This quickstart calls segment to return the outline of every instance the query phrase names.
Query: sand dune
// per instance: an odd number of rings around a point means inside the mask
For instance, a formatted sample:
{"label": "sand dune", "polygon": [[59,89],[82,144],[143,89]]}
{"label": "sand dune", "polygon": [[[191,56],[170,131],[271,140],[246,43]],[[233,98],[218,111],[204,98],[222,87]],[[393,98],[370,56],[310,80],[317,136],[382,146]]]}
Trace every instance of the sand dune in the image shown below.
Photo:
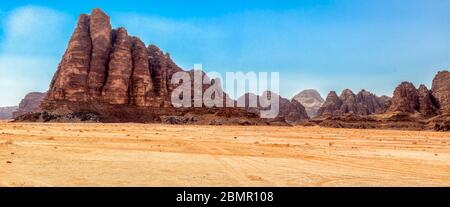
{"label": "sand dune", "polygon": [[314,127],[234,126],[201,126],[146,124],[98,124],[14,123],[0,122],[0,182],[0,186],[450,186],[450,133],[421,131],[372,130],[337,129]]}

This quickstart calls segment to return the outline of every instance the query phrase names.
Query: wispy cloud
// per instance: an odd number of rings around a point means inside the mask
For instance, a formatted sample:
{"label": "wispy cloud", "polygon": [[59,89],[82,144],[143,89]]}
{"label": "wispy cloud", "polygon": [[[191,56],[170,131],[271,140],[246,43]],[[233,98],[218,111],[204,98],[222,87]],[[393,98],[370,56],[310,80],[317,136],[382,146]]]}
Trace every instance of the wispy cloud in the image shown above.
{"label": "wispy cloud", "polygon": [[4,32],[0,49],[1,53],[16,54],[28,54],[40,56],[48,55],[52,55],[59,51],[54,48],[63,48],[63,45],[59,46],[67,37],[67,31],[71,18],[67,15],[45,7],[25,6],[8,13],[3,23]]}
{"label": "wispy cloud", "polygon": [[7,105],[16,105],[26,93],[33,91],[43,91],[47,90],[49,82],[57,66],[58,60],[64,50],[68,37],[68,33],[71,20],[69,16],[51,9],[43,7],[27,6],[18,8],[8,13],[4,13],[5,17],[1,23],[2,27],[2,35],[0,39],[0,94],[2,94],[2,99],[0,99],[0,106]]}

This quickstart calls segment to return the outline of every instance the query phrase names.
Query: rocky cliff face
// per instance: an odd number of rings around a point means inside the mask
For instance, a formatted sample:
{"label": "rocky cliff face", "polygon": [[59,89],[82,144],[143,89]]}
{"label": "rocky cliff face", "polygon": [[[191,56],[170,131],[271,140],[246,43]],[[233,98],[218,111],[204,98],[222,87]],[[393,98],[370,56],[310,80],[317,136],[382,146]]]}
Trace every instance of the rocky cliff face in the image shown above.
{"label": "rocky cliff face", "polygon": [[430,117],[438,115],[438,111],[439,111],[437,102],[435,98],[432,94],[432,93],[425,85],[421,84],[419,87],[418,91],[419,99],[419,112],[423,115],[427,117]]}
{"label": "rocky cliff face", "polygon": [[440,109],[441,114],[442,113],[450,113],[450,72],[448,71],[442,71],[438,72],[433,80],[432,85],[432,94],[436,99],[438,103],[437,103]]}
{"label": "rocky cliff face", "polygon": [[129,105],[141,107],[157,106],[169,106],[170,93],[173,88],[169,85],[170,75],[182,70],[173,62],[168,54],[164,54],[160,49],[153,45],[147,48],[140,38],[129,36],[125,28],[111,29],[109,17],[99,9],[94,9],[91,15],[80,15],[76,28],[71,38],[67,49],[51,83],[49,93],[44,106],[54,107],[54,103],[59,101],[88,102],[92,101],[118,105]]}
{"label": "rocky cliff face", "polygon": [[341,94],[339,98],[342,102],[342,104],[339,110],[338,109],[338,114],[354,114],[358,113],[357,106],[356,95],[349,89],[345,89]]}
{"label": "rocky cliff face", "polygon": [[337,95],[335,91],[331,91],[327,96],[324,103],[323,104],[320,108],[317,113],[318,116],[331,116],[338,115],[340,109],[343,103],[342,101]]}
{"label": "rocky cliff face", "polygon": [[340,116],[348,114],[364,116],[381,113],[385,112],[390,102],[390,98],[386,96],[384,97],[379,97],[365,90],[361,90],[358,94],[354,94],[350,89],[345,89],[338,98],[337,94],[334,91],[330,92],[325,102],[319,110],[318,115],[323,117],[332,116]]}
{"label": "rocky cliff face", "polygon": [[439,71],[433,80],[432,90],[429,90],[425,85],[421,84],[417,90],[411,82],[402,82],[395,90],[393,96],[392,103],[389,109],[390,112],[400,112],[413,114],[414,113],[419,113],[426,117],[432,117],[441,114],[446,114],[450,112],[450,73],[447,71]]}
{"label": "rocky cliff face", "polygon": [[393,94],[392,103],[392,104],[389,109],[389,111],[394,112],[400,112],[413,113],[418,112],[420,107],[419,102],[419,95],[417,90],[413,84],[409,82],[403,82],[398,86],[397,86]]}
{"label": "rocky cliff face", "polygon": [[[89,29],[91,44],[90,60],[89,65],[88,75],[87,82],[87,86],[89,93],[89,99],[96,99],[101,97],[107,74],[108,69],[108,65],[110,58],[110,53],[112,49],[113,45],[113,39],[116,35],[112,33],[112,28],[110,24],[110,19],[105,13],[98,9],[94,9],[91,14],[89,20]],[[86,56],[90,55],[88,53]]]}
{"label": "rocky cliff face", "polygon": [[21,101],[17,109],[13,114],[13,117],[17,117],[23,115],[27,113],[30,113],[38,111],[43,100],[46,97],[47,93],[35,92],[30,92],[32,93],[28,93]]}
{"label": "rocky cliff face", "polygon": [[50,85],[50,89],[47,97],[51,100],[85,101],[87,101],[87,93],[88,89],[87,84],[88,78],[88,74],[90,70],[90,66],[92,46],[90,32],[90,17],[84,14],[79,16],[76,28],[70,40],[66,51],[61,61]]}
{"label": "rocky cliff face", "polygon": [[12,119],[13,117],[13,112],[17,110],[18,107],[16,106],[13,106],[9,107],[0,107],[0,120],[5,120]]}
{"label": "rocky cliff face", "polygon": [[402,82],[395,90],[393,96],[391,105],[389,109],[390,112],[400,112],[407,113],[411,114],[418,113],[426,117],[430,117],[435,116],[439,114],[439,105],[436,99],[433,95],[433,92],[427,89],[426,85],[421,84],[418,90],[412,83],[408,82]]}
{"label": "rocky cliff face", "polygon": [[293,97],[293,100],[295,100],[302,104],[304,106],[309,117],[315,117],[317,114],[317,112],[324,102],[324,100],[319,93],[319,92],[313,89],[307,89],[309,90],[304,90],[298,94]]}
{"label": "rocky cliff face", "polygon": [[357,109],[359,115],[363,115],[378,114],[384,113],[386,111],[390,104],[391,98],[387,96],[378,97],[374,94],[367,91],[363,89],[356,95]]}

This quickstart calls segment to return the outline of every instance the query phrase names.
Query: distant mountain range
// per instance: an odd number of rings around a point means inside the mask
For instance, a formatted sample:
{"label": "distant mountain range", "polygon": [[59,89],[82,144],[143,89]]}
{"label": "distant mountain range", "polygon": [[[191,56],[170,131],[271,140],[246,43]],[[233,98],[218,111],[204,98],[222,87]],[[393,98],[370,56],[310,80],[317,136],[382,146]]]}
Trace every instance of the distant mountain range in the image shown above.
{"label": "distant mountain range", "polygon": [[11,106],[9,107],[0,107],[0,120],[3,120],[12,119],[13,117],[12,113],[17,110],[18,106]]}
{"label": "distant mountain range", "polygon": [[21,101],[18,106],[4,107],[0,107],[0,119],[12,119],[19,116],[29,113],[31,113],[39,111],[39,107],[46,95],[46,93],[35,92],[31,92],[26,95]]}

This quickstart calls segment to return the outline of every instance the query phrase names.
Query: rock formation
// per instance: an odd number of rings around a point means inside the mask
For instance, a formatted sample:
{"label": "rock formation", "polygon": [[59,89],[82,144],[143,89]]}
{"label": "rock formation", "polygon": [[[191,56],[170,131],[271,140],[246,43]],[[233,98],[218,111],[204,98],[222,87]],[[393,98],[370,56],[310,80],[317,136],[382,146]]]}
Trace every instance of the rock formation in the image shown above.
{"label": "rock formation", "polygon": [[411,114],[418,113],[425,117],[432,117],[441,114],[449,113],[450,105],[450,73],[447,71],[439,71],[433,80],[432,90],[429,90],[425,85],[421,84],[417,90],[411,82],[402,82],[395,90],[393,96],[391,105],[389,108],[389,112],[400,112],[407,113]]}
{"label": "rock formation", "polygon": [[430,117],[438,115],[439,111],[439,104],[434,96],[432,91],[428,90],[426,86],[422,84],[417,90],[411,82],[402,82],[395,90],[393,96],[391,105],[389,109],[390,112],[400,112],[407,113],[411,114],[418,113],[426,117]]}
{"label": "rock formation", "polygon": [[69,42],[68,47],[50,85],[50,89],[44,107],[54,108],[58,102],[101,102],[116,105],[129,105],[141,107],[149,107],[170,106],[170,93],[173,89],[170,83],[171,75],[181,70],[171,59],[169,54],[165,54],[158,47],[151,45],[147,48],[140,38],[129,36],[125,28],[111,29],[109,17],[99,9],[94,9],[91,15],[80,14],[76,28]]}
{"label": "rock formation", "polygon": [[16,106],[12,106],[8,107],[0,107],[0,120],[5,120],[12,119],[13,117],[13,112],[17,110],[18,107]]}
{"label": "rock formation", "polygon": [[130,88],[130,98],[131,96],[130,104],[138,106],[151,106],[150,101],[151,102],[150,98],[154,96],[153,91],[153,82],[151,78],[150,68],[149,63],[148,56],[148,51],[145,45],[139,38],[133,37],[132,40],[132,52],[133,50],[132,57],[132,62],[134,63],[132,72],[132,76],[131,82],[132,84]]}
{"label": "rock formation", "polygon": [[359,115],[363,115],[380,114],[385,112],[390,104],[390,100],[391,98],[387,96],[378,97],[374,94],[367,91],[363,89],[356,95],[357,109]]}
{"label": "rock formation", "polygon": [[419,99],[419,112],[426,117],[432,117],[437,115],[438,113],[438,105],[436,100],[432,93],[425,85],[421,84],[419,87],[418,91]]}
{"label": "rock formation", "polygon": [[131,85],[131,79],[133,63],[132,54],[132,45],[131,40],[127,32],[124,28],[120,28],[114,31],[115,36],[116,36],[110,56],[109,67],[107,79],[105,84],[103,87],[102,96],[107,103],[114,104],[128,104],[130,99],[129,93],[128,92]]}
{"label": "rock formation", "polygon": [[87,85],[88,75],[90,68],[91,55],[92,47],[89,22],[90,17],[83,14],[79,16],[76,28],[70,40],[66,51],[61,61],[50,85],[50,89],[48,93],[48,100],[86,101],[87,101],[87,92],[88,88]]}
{"label": "rock formation", "polygon": [[299,102],[304,106],[309,117],[315,117],[317,114],[317,112],[324,102],[324,100],[321,96],[316,90],[312,89],[308,89],[302,91],[293,97],[293,100],[295,100]]}
{"label": "rock formation", "polygon": [[440,109],[441,113],[450,113],[450,72],[448,71],[441,71],[439,72],[438,72],[433,80],[432,85],[432,94],[436,99],[438,103],[437,103]]}
{"label": "rock formation", "polygon": [[414,85],[410,82],[403,82],[398,86],[397,86],[393,94],[392,103],[389,109],[389,111],[393,112],[397,112],[414,113],[419,111],[420,110],[419,95],[417,90]]}
{"label": "rock formation", "polygon": [[385,112],[390,103],[390,98],[386,96],[382,97],[378,97],[370,92],[363,89],[355,95],[350,89],[345,89],[338,98],[337,94],[334,91],[330,92],[325,102],[319,110],[318,115],[323,117],[332,116],[339,116],[351,114],[354,115],[365,116],[373,114],[379,114]]}
{"label": "rock formation", "polygon": [[[280,96],[273,92],[269,91],[265,91],[262,95],[263,97],[267,97],[270,101],[273,98],[277,98],[279,102],[278,103],[279,112],[277,118],[272,119],[268,121],[284,121],[288,123],[293,124],[303,122],[309,119],[309,117],[304,106],[296,100],[289,100]],[[259,113],[260,110],[267,110],[271,107],[264,107],[265,104],[262,104],[261,100],[266,100],[252,93],[247,93],[238,98],[237,103],[245,103],[245,108],[250,112],[255,113]]]}
{"label": "rock formation", "polygon": [[345,89],[341,94],[339,98],[342,102],[342,104],[340,108],[337,112],[337,114],[356,114],[358,113],[357,108],[357,104],[356,95],[349,89]]}
{"label": "rock formation", "polygon": [[47,94],[48,93],[34,92],[30,92],[32,93],[28,93],[21,101],[16,111],[14,112],[13,113],[13,117],[17,117],[23,115],[27,113],[30,113],[38,111],[40,108],[41,103]]}
{"label": "rock formation", "polygon": [[89,91],[89,95],[91,99],[95,99],[101,96],[103,87],[105,84],[106,77],[108,69],[108,63],[110,52],[112,48],[113,35],[109,17],[105,13],[98,9],[94,9],[90,15],[89,28],[91,43],[91,47],[92,49],[90,58],[90,63],[88,73],[87,86]]}
{"label": "rock formation", "polygon": [[318,116],[333,116],[338,114],[341,107],[343,103],[342,101],[337,95],[335,91],[331,91],[328,95],[323,104],[320,108],[317,113]]}
{"label": "rock formation", "polygon": [[[388,128],[411,129],[421,130],[424,129],[433,129],[439,131],[449,131],[450,115],[447,111],[449,93],[450,77],[448,71],[441,71],[434,77],[432,90],[429,90],[424,84],[420,85],[418,89],[411,83],[406,81],[397,86],[394,92],[392,99],[386,96],[378,97],[364,90],[360,91],[356,96],[349,90],[345,90],[338,99],[336,93],[332,92],[327,99],[319,111],[321,118],[310,121],[321,126],[333,127],[358,128]],[[387,113],[380,116],[366,116],[372,114],[380,114]],[[354,106],[356,102],[356,111]]]}
{"label": "rock formation", "polygon": [[392,98],[388,96],[384,95],[381,96],[377,98],[377,99],[381,106],[382,106],[383,112],[384,112],[389,108],[392,103]]}

